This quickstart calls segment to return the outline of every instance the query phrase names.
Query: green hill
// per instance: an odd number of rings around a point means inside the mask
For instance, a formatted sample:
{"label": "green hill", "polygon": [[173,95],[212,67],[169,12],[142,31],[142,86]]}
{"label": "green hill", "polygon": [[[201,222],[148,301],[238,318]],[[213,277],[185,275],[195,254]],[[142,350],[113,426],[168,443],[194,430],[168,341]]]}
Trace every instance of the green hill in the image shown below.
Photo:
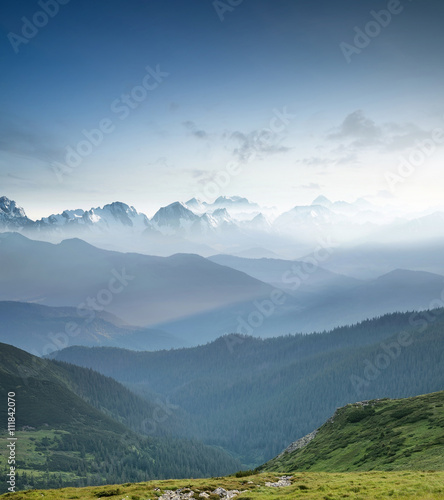
{"label": "green hill", "polygon": [[[92,371],[48,360],[43,360],[6,344],[0,344],[0,395],[5,404],[0,405],[0,422],[7,423],[7,394],[14,391],[16,403],[16,422],[18,482],[20,489],[31,487],[46,487],[79,486],[130,481],[140,481],[157,478],[199,477],[227,473],[238,469],[240,464],[223,451],[194,441],[174,438],[168,435],[166,422],[159,418],[153,420],[158,403],[143,401],[116,382]],[[144,414],[148,423],[147,430],[156,431],[158,435],[142,436],[128,427],[136,428]],[[5,470],[8,452],[5,445],[0,451],[0,469]],[[0,437],[6,444],[6,424]],[[0,487],[0,492],[6,491],[6,485],[4,481]],[[121,418],[119,423],[113,416]]]}
{"label": "green hill", "polygon": [[290,473],[297,471],[325,471],[332,472],[386,470],[444,470],[444,391],[410,398],[391,400],[390,399],[366,401],[348,405],[338,409],[335,413],[324,425],[319,428],[316,434],[308,444],[296,442],[280,455],[259,469],[266,471]]}

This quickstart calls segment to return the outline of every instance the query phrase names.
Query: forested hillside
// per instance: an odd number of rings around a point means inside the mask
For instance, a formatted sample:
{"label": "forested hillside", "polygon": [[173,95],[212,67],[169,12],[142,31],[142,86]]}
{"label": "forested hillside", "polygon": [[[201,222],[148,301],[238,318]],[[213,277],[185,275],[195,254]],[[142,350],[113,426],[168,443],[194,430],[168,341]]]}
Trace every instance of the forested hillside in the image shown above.
{"label": "forested hillside", "polygon": [[365,399],[407,397],[439,390],[444,386],[444,326],[443,309],[424,313],[396,313],[355,325],[313,335],[297,335],[262,340],[234,335],[221,338],[209,344],[195,348],[156,352],[134,352],[110,348],[87,348],[73,347],[57,353],[57,358],[95,369],[103,373],[114,377],[142,395],[159,394],[188,414],[185,431],[177,429],[172,418],[170,428],[180,435],[199,437],[207,443],[218,445],[239,455],[246,466],[256,466],[274,457],[291,442],[319,427],[339,406]]}
{"label": "forested hillside", "polygon": [[[2,394],[15,393],[17,442],[21,452],[17,456],[18,482],[21,488],[32,487],[60,487],[70,485],[77,486],[176,477],[199,477],[234,472],[241,465],[224,452],[194,441],[177,439],[167,435],[167,427],[160,418],[156,418],[157,403],[143,401],[116,382],[92,371],[47,360],[42,360],[6,344],[0,344],[0,390]],[[3,447],[0,456],[0,468],[4,468],[7,458],[7,448]],[[7,422],[7,404],[0,406],[0,421]],[[144,437],[129,429],[149,430],[151,435]],[[2,491],[6,491],[6,484],[2,483]]]}

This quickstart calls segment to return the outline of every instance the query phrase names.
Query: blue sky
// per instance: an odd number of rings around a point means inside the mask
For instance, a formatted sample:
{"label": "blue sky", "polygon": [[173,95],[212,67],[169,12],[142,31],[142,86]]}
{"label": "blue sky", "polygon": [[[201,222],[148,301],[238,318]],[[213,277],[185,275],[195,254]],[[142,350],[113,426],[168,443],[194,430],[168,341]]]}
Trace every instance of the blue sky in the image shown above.
{"label": "blue sky", "polygon": [[119,200],[151,215],[157,207],[196,196],[211,201],[218,195],[243,195],[259,203],[284,209],[309,202],[320,194],[350,201],[362,195],[375,202],[420,209],[441,205],[444,115],[442,63],[444,4],[436,0],[335,1],[259,0],[115,0],[7,1],[2,3],[0,26],[1,73],[0,116],[0,194],[16,200],[34,218],[70,208],[88,208]]}

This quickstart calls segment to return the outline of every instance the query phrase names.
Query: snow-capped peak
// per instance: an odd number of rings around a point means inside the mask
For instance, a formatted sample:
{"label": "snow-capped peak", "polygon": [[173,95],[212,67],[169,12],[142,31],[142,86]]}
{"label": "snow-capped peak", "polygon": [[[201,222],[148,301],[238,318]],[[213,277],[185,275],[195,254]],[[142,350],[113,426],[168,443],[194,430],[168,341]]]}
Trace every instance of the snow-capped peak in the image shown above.
{"label": "snow-capped peak", "polygon": [[248,199],[242,197],[236,196],[229,197],[221,196],[216,199],[212,205],[214,207],[218,207],[225,208],[230,207],[247,208],[245,207],[257,209],[258,205],[249,201]]}
{"label": "snow-capped peak", "polygon": [[332,202],[326,197],[322,195],[320,195],[313,201],[311,205],[318,205],[323,206],[328,208],[329,207],[332,205]]}
{"label": "snow-capped peak", "polygon": [[199,219],[199,216],[195,214],[182,203],[180,202],[175,202],[167,206],[160,208],[150,221],[153,225],[164,233],[170,233],[172,229],[184,229],[189,228],[192,223]]}
{"label": "snow-capped peak", "polygon": [[195,213],[197,214],[201,214],[205,213],[207,204],[196,198],[191,198],[193,199],[188,200],[184,205]]}
{"label": "snow-capped peak", "polygon": [[146,229],[149,225],[149,221],[145,214],[138,213],[136,209],[121,202],[114,202],[103,207],[96,207],[86,211],[81,209],[70,210],[66,210],[61,214],[54,214],[39,221],[40,227],[45,227],[45,224],[54,227],[61,226],[78,227],[82,225],[87,226],[97,226],[104,230],[109,229],[113,227],[118,228],[124,226],[128,228],[140,229],[141,230]]}
{"label": "snow-capped peak", "polygon": [[4,196],[0,198],[0,222],[2,226],[8,229],[12,228],[17,229],[31,226],[34,223],[27,217],[23,208],[17,206],[16,202]]}
{"label": "snow-capped peak", "polygon": [[231,221],[232,219],[226,208],[220,208],[213,211],[212,214],[213,217],[218,220],[222,220]]}
{"label": "snow-capped peak", "polygon": [[23,208],[17,206],[16,202],[4,196],[0,198],[0,214],[13,218],[26,218],[25,212]]}

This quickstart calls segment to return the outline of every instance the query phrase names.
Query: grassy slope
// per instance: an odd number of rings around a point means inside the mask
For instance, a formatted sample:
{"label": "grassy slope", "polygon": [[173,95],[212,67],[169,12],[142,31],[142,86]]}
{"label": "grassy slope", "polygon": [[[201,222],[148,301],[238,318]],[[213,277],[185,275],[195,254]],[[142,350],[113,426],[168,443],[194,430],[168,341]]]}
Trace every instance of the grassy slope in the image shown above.
{"label": "grassy slope", "polygon": [[[194,498],[198,498],[200,492],[213,492],[218,486],[228,490],[237,489],[244,492],[235,498],[239,500],[256,499],[277,499],[338,500],[346,498],[360,500],[392,498],[400,500],[406,499],[425,500],[444,500],[444,472],[426,472],[404,471],[398,472],[334,473],[335,474],[302,472],[294,475],[291,486],[280,488],[265,487],[265,481],[274,481],[279,477],[275,474],[268,473],[241,478],[230,477],[193,480],[156,481],[145,483],[83,488],[81,489],[67,488],[59,490],[41,490],[7,494],[0,497],[6,500],[34,500],[38,499],[55,500],[75,499],[88,500],[95,500],[102,498],[117,500],[136,500],[155,499],[166,490],[175,490],[179,488],[189,488],[195,492]],[[211,495],[210,499],[219,499],[219,496]]]}
{"label": "grassy slope", "polygon": [[264,465],[262,470],[287,472],[299,470],[340,472],[347,471],[393,470],[411,469],[416,470],[444,470],[444,391],[412,398],[393,400],[375,400],[365,407],[358,404],[344,406],[336,412],[332,421],[327,421],[320,429],[317,435],[306,447],[290,453],[285,453]]}
{"label": "grassy slope", "polygon": [[[43,498],[50,500],[76,499],[89,500],[101,498],[137,500],[156,499],[166,490],[185,488],[193,490],[195,499],[202,492],[212,493],[218,486],[230,490],[236,489],[242,491],[236,499],[307,499],[336,500],[347,498],[359,500],[391,498],[401,499],[434,500],[444,499],[444,470],[423,470],[428,469],[443,469],[444,443],[444,391],[401,400],[376,400],[367,405],[353,404],[339,409],[332,420],[322,426],[316,438],[303,449],[276,459],[265,465],[268,471],[238,478],[233,476],[221,478],[156,481],[141,483],[90,487],[78,489],[68,488],[57,490],[38,490],[7,494],[0,497],[12,500],[31,500]],[[271,488],[264,485],[268,481],[274,482],[281,473],[293,473],[292,486],[280,488]],[[361,468],[352,472],[323,472],[324,470],[343,471]],[[367,471],[371,469],[390,469],[400,470]],[[220,498],[211,494],[210,499]],[[311,472],[301,470],[309,467]]]}

